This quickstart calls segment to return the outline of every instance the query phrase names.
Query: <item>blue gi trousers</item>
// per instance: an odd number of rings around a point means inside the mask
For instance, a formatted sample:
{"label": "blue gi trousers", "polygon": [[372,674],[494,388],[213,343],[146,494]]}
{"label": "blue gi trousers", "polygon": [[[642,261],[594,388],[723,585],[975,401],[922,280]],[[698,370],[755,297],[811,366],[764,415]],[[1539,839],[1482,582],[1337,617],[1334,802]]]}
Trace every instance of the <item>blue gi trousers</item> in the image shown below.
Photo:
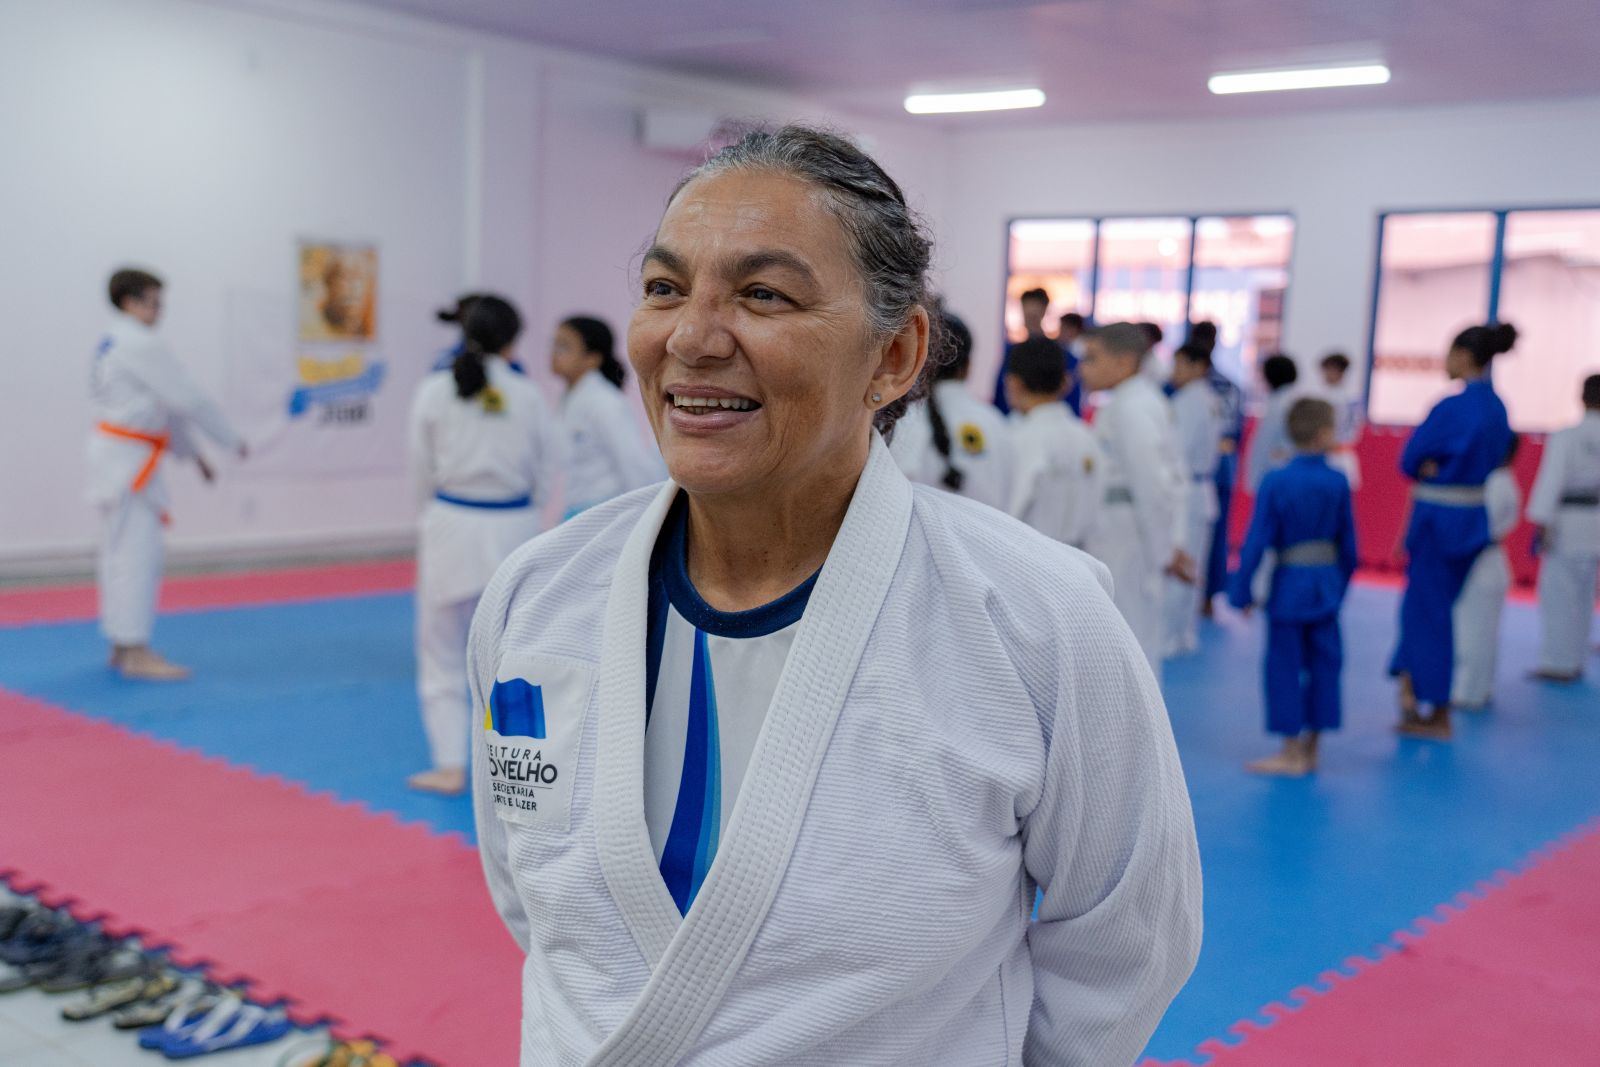
{"label": "blue gi trousers", "polygon": [[1218,515],[1213,531],[1209,557],[1206,562],[1204,602],[1208,602],[1218,594],[1226,592],[1228,583],[1229,545],[1229,522],[1233,490],[1237,469],[1237,459],[1232,453],[1220,456],[1216,476]]}
{"label": "blue gi trousers", "polygon": [[1417,701],[1438,706],[1449,704],[1454,663],[1453,607],[1464,586],[1478,552],[1457,556],[1444,554],[1424,543],[1411,544],[1407,568],[1407,583],[1401,602],[1399,618],[1399,639],[1390,666],[1390,675],[1409,673]]}
{"label": "blue gi trousers", "polygon": [[1310,622],[1269,620],[1264,673],[1268,732],[1291,737],[1308,730],[1317,731],[1338,729],[1341,724],[1341,695],[1342,643],[1338,617],[1333,616]]}

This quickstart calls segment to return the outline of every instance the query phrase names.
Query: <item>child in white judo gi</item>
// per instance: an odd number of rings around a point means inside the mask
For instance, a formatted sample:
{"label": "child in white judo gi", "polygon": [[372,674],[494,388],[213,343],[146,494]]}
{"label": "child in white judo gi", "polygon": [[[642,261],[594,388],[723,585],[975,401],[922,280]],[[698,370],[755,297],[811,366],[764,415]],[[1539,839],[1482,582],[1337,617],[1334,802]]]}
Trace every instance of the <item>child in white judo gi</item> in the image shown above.
{"label": "child in white judo gi", "polygon": [[1294,456],[1294,449],[1287,432],[1286,413],[1299,396],[1296,386],[1298,369],[1293,357],[1278,352],[1268,357],[1261,365],[1262,378],[1269,390],[1265,406],[1255,426],[1247,454],[1246,481],[1250,494],[1255,495],[1265,475],[1285,464]]}
{"label": "child in white judo gi", "polygon": [[1086,390],[1109,390],[1109,399],[1097,412],[1093,428],[1105,465],[1101,518],[1090,540],[1089,551],[1107,565],[1113,576],[1113,598],[1159,678],[1165,640],[1164,593],[1166,577],[1196,580],[1196,561],[1183,550],[1188,476],[1183,472],[1171,407],[1157,386],[1140,370],[1150,346],[1149,334],[1134,323],[1116,323],[1097,330],[1090,337],[1079,367]]}
{"label": "child in white judo gi", "polygon": [[[1215,476],[1223,430],[1221,399],[1209,379],[1212,366],[1211,350],[1199,345],[1186,344],[1175,350],[1171,381],[1174,391],[1171,398],[1179,446],[1188,480],[1186,489],[1187,501],[1183,551],[1195,561],[1210,561],[1210,543],[1219,509]],[[1169,577],[1166,584],[1166,656],[1191,654],[1198,649],[1198,625],[1203,588],[1202,584]]]}
{"label": "child in white judo gi", "polygon": [[1248,764],[1251,771],[1268,775],[1303,776],[1315,770],[1320,733],[1340,727],[1342,647],[1338,615],[1358,558],[1350,491],[1344,476],[1329,465],[1325,456],[1336,444],[1335,411],[1326,401],[1304,397],[1290,408],[1285,423],[1298,454],[1285,466],[1266,475],[1260,487],[1239,565],[1230,582],[1230,603],[1248,613],[1254,604],[1253,577],[1268,549],[1276,551],[1277,563],[1265,608],[1268,620],[1264,681],[1268,731],[1284,738],[1280,754]]}
{"label": "child in white judo gi", "polygon": [[1549,437],[1529,502],[1528,517],[1536,526],[1541,555],[1538,589],[1542,628],[1540,661],[1534,677],[1541,680],[1568,683],[1581,679],[1594,611],[1597,573],[1600,569],[1600,375],[1590,375],[1581,386],[1585,414],[1580,422]]}
{"label": "child in white judo gi", "polygon": [[1356,450],[1364,425],[1363,398],[1349,383],[1350,358],[1342,352],[1331,352],[1323,357],[1319,364],[1322,383],[1321,395],[1334,407],[1336,420],[1336,445],[1328,457],[1330,465],[1345,475],[1353,493],[1361,488],[1359,461]]}
{"label": "child in white judo gi", "polygon": [[1491,543],[1477,556],[1453,608],[1455,643],[1451,704],[1462,710],[1483,710],[1490,705],[1496,669],[1502,609],[1510,587],[1511,573],[1503,542],[1517,526],[1521,510],[1521,496],[1511,469],[1519,438],[1514,437],[1503,466],[1491,473],[1483,486]]}
{"label": "child in white judo gi", "polygon": [[946,311],[943,316],[943,331],[949,350],[933,372],[934,383],[926,399],[913,404],[895,430],[890,450],[904,473],[913,481],[938,486],[1005,511],[1011,500],[1014,459],[1012,429],[1001,411],[972,394],[966,386],[973,344],[970,332],[962,320]]}
{"label": "child in white judo gi", "polygon": [[419,696],[433,767],[408,778],[410,787],[449,795],[465,790],[470,716],[466,664],[467,637],[475,605],[500,563],[517,547],[541,531],[541,510],[556,479],[562,454],[560,424],[553,418],[537,385],[511,369],[508,361],[522,322],[514,307],[500,297],[481,295],[468,307],[464,320],[465,344],[449,371],[433,372],[418,388],[411,414],[411,467],[419,495],[425,502],[419,533],[416,638]]}
{"label": "child in white judo gi", "polygon": [[1014,437],[1017,467],[1009,513],[1056,540],[1082,549],[1087,544],[1099,511],[1103,493],[1102,468],[1093,434],[1062,400],[1073,387],[1058,346],[1042,339],[1031,339],[1012,347],[1006,371],[1006,395],[1017,422]]}
{"label": "child in white judo gi", "polygon": [[150,647],[163,562],[162,530],[167,520],[168,495],[162,472],[166,454],[195,461],[205,481],[213,480],[213,471],[195,445],[196,430],[243,458],[247,446],[210,398],[198,387],[154,331],[163,309],[163,282],[144,270],[122,269],[110,278],[109,297],[117,312],[96,353],[90,384],[94,426],[88,442],[89,498],[101,511],[102,542],[97,571],[102,632],[111,645],[111,666],[126,678],[169,682],[189,677],[190,671],[168,661]]}
{"label": "child in white judo gi", "polygon": [[613,332],[604,321],[588,316],[571,316],[561,322],[551,343],[550,369],[568,385],[560,406],[567,447],[565,490],[567,518],[630,490],[665,479],[665,470],[653,445],[647,446],[623,391],[627,372],[615,353]]}

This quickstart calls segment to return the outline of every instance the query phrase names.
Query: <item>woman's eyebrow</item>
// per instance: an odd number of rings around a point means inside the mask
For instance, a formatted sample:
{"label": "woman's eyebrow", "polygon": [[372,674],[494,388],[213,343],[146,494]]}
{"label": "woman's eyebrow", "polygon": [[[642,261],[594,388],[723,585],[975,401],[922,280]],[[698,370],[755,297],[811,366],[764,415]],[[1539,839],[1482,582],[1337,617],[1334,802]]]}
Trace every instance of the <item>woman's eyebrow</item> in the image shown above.
{"label": "woman's eyebrow", "polygon": [[799,276],[804,281],[815,286],[817,282],[816,275],[807,263],[799,256],[783,250],[760,250],[745,254],[733,260],[728,273],[734,277],[744,277],[769,269],[785,270]]}

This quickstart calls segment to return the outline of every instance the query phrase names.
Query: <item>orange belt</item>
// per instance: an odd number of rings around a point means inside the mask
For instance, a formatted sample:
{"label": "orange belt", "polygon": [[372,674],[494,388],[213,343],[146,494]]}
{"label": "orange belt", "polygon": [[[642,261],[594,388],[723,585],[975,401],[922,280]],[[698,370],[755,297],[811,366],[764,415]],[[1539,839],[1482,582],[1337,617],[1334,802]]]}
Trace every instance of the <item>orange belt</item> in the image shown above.
{"label": "orange belt", "polygon": [[150,454],[144,465],[137,474],[132,484],[132,490],[137,493],[144,489],[153,475],[161,458],[169,444],[169,435],[165,433],[156,434],[102,422],[98,424],[98,430],[109,435],[150,445]]}

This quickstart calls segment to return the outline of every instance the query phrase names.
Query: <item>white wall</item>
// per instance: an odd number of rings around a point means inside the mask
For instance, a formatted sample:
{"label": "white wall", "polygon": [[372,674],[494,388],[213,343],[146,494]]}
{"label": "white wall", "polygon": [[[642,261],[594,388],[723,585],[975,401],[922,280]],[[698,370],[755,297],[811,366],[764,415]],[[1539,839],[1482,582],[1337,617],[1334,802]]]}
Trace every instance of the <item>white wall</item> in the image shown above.
{"label": "white wall", "polygon": [[[451,337],[431,319],[431,309],[468,286],[504,291],[521,306],[529,324],[520,355],[542,370],[550,328],[566,313],[597,311],[621,330],[632,301],[629,261],[648,236],[670,187],[691,159],[641,149],[634,117],[642,106],[700,108],[722,115],[829,118],[802,100],[700,80],[669,76],[324,0],[0,0],[0,146],[0,227],[8,254],[0,265],[0,314],[9,327],[0,347],[0,573],[83,562],[94,544],[94,515],[82,501],[86,370],[108,314],[102,285],[110,269],[125,262],[153,265],[169,281],[163,334],[206,387],[226,395],[231,307],[291,300],[296,237],[367,238],[381,246],[383,356],[392,362],[427,362]],[[399,470],[379,476],[281,480],[228,464],[218,485],[208,489],[188,470],[174,470],[173,552],[199,556],[407,545],[415,506]],[[833,122],[865,133],[913,189],[917,172],[935,181],[923,199],[936,214],[942,194],[943,135],[834,115]]]}
{"label": "white wall", "polygon": [[1001,342],[1001,300],[1008,217],[1138,213],[1293,212],[1297,226],[1285,336],[1286,348],[1307,360],[1330,348],[1365,353],[1369,325],[1377,215],[1382,210],[1451,206],[1481,207],[1600,203],[1600,99],[1510,105],[1328,114],[1269,120],[1101,125],[962,133],[951,138],[951,225],[945,236],[946,287],[952,306],[966,314],[977,338],[975,379],[992,375]]}

